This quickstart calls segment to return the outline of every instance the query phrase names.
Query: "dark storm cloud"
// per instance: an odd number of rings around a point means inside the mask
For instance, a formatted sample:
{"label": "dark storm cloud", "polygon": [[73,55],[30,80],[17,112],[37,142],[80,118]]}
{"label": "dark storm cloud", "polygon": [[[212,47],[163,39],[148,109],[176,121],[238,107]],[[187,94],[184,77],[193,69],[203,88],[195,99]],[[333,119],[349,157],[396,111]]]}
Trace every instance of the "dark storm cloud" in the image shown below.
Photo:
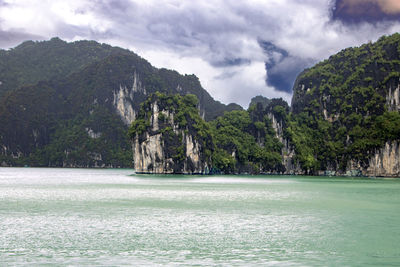
{"label": "dark storm cloud", "polygon": [[[369,40],[375,40],[384,34],[390,34],[400,30],[400,23],[396,20],[400,6],[399,0],[288,0],[282,1],[250,0],[246,1],[228,0],[193,1],[189,0],[73,0],[66,1],[60,0],[45,1],[35,0],[0,1],[0,31],[0,47],[8,47],[26,39],[48,39],[54,36],[69,40],[91,39],[131,49],[157,66],[175,69],[183,73],[196,73],[208,91],[224,102],[234,101],[245,105],[255,94],[261,94],[271,97],[282,96],[290,100],[290,92],[297,74],[307,67],[347,47],[359,45]],[[381,23],[381,18],[392,19],[389,23]],[[363,21],[368,23],[347,23]]]}
{"label": "dark storm cloud", "polygon": [[265,64],[267,73],[267,78],[266,83],[280,91],[282,91],[290,93],[292,90],[294,82],[299,73],[300,73],[306,68],[312,66],[316,61],[308,58],[302,58],[294,56],[289,55],[287,51],[276,46],[272,43],[267,41],[259,41],[260,44],[264,51],[268,55],[268,59]]}
{"label": "dark storm cloud", "polygon": [[[258,42],[258,39],[267,36],[278,38],[283,32],[288,31],[284,27],[295,29],[298,25],[291,25],[289,14],[300,8],[288,6],[288,11],[281,10],[271,11],[264,10],[261,5],[251,2],[227,1],[215,1],[210,4],[200,1],[169,1],[160,8],[151,4],[149,9],[144,9],[142,4],[122,1],[100,1],[96,8],[96,14],[108,20],[118,21],[119,26],[113,33],[127,38],[131,38],[136,42],[141,41],[148,47],[161,47],[171,49],[183,56],[195,55],[200,57],[214,67],[222,69],[231,66],[247,66],[256,61],[265,61],[267,85],[279,91],[290,93],[297,74],[317,60],[309,60],[315,55],[289,55],[286,50],[275,47],[268,47],[267,43]],[[291,1],[301,7],[300,11],[307,14],[310,8],[314,13],[318,6],[315,1],[308,0],[303,2]],[[232,77],[238,71],[226,70],[227,72],[213,76],[216,79],[224,79]],[[293,38],[300,36],[303,31],[299,31]],[[271,8],[275,8],[273,4],[268,4]],[[280,58],[273,58],[280,53]],[[289,19],[289,23],[284,21]]]}
{"label": "dark storm cloud", "polygon": [[[294,39],[293,43],[302,43],[301,39],[313,45],[320,41],[317,36],[330,25],[329,10],[333,5],[326,5],[330,1],[298,0],[291,0],[289,5],[276,8],[271,4],[266,5],[267,9],[263,10],[264,5],[252,1],[245,3],[231,0],[201,1],[149,1],[145,3],[138,1],[108,0],[97,1],[91,8],[98,18],[110,21],[116,26],[110,31],[97,32],[92,30],[85,33],[83,29],[72,29],[67,36],[72,36],[75,31],[80,30],[79,36],[89,36],[94,39],[124,39],[131,42],[135,45],[155,50],[160,49],[167,49],[173,51],[181,56],[198,56],[216,68],[222,69],[237,66],[247,66],[256,61],[264,60],[266,72],[266,85],[274,88],[279,91],[290,93],[294,82],[298,74],[305,68],[310,66],[329,54],[318,54],[317,50],[321,48],[307,50],[288,43],[284,46],[275,46],[278,40],[284,38]],[[392,7],[379,0],[380,6],[373,0],[337,0],[332,14],[335,20],[349,21],[370,20],[383,17],[381,13],[385,11],[386,17],[394,17],[386,10]],[[304,22],[308,23],[315,19],[317,23],[328,23],[326,27],[307,29],[302,28]],[[213,77],[220,80],[233,78],[237,71],[227,70]],[[265,54],[259,54],[256,47],[249,44],[249,40],[255,40],[255,44]],[[272,42],[258,42],[257,40],[267,37]],[[321,15],[326,7],[326,21]],[[333,46],[343,48],[336,39],[337,44]],[[297,21],[298,15],[306,17]],[[355,14],[358,10],[362,15]],[[289,32],[286,38],[284,32]],[[301,53],[294,51],[302,49]]]}
{"label": "dark storm cloud", "polygon": [[333,19],[342,21],[348,23],[356,23],[365,22],[374,23],[383,21],[387,21],[400,20],[400,1],[396,0],[336,0],[332,13]]}

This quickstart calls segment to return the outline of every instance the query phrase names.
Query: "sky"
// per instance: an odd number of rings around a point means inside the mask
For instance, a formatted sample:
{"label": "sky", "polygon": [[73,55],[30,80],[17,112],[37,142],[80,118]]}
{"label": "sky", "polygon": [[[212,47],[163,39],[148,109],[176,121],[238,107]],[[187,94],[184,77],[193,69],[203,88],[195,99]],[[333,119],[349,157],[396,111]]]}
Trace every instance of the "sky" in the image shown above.
{"label": "sky", "polygon": [[394,0],[195,0],[12,0],[0,0],[0,48],[8,49],[17,45],[25,40],[47,40],[55,36],[67,41],[88,39],[129,49],[148,60],[152,65],[176,70],[183,74],[194,74],[198,76],[203,87],[216,99],[226,104],[234,102],[247,107],[252,97],[259,95],[271,98],[282,97],[290,103],[293,84],[298,74],[304,69],[347,47],[357,46],[370,41],[376,41],[379,37],[400,31],[400,0]]}

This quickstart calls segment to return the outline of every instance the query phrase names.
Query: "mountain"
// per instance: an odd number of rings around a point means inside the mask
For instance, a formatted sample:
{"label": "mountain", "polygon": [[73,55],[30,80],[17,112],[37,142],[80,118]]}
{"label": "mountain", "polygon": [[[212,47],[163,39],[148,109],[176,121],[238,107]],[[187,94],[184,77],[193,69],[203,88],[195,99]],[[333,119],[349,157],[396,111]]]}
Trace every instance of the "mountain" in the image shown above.
{"label": "mountain", "polygon": [[133,144],[134,166],[137,173],[178,173],[182,174],[207,173],[281,173],[285,171],[281,155],[283,145],[280,141],[278,133],[282,133],[282,128],[277,127],[278,122],[282,125],[286,125],[287,116],[289,108],[286,102],[281,99],[271,99],[269,105],[264,108],[261,102],[250,106],[249,110],[238,110],[227,112],[213,121],[207,122],[200,117],[196,106],[198,102],[196,95],[187,95],[183,97],[176,96],[168,96],[159,92],[149,97],[142,106],[137,118],[130,129],[130,135]]}
{"label": "mountain", "polygon": [[400,33],[380,38],[377,42],[346,49],[300,74],[295,83],[291,108],[281,99],[269,99],[259,96],[253,98],[248,111],[235,104],[224,105],[214,100],[201,86],[196,76],[180,74],[171,70],[155,68],[131,51],[87,41],[69,43],[56,39],[45,42],[27,42],[10,51],[0,51],[2,70],[0,88],[0,165],[12,165],[88,167],[97,166],[132,166],[132,153],[131,142],[133,142],[134,165],[140,173],[268,173],[400,177]]}
{"label": "mountain", "polygon": [[249,107],[254,106],[252,105],[257,105],[257,103],[261,103],[261,106],[262,104],[263,108],[265,108],[270,104],[271,100],[272,99],[269,99],[263,96],[260,95],[253,97],[250,102]]}
{"label": "mountain", "polygon": [[14,48],[7,50],[0,50],[0,98],[8,91],[15,89],[24,85],[32,85],[44,80],[51,80],[63,78],[73,73],[82,69],[89,64],[103,59],[114,54],[131,54],[131,52],[122,48],[114,47],[104,44],[100,44],[93,41],[81,41],[70,43],[65,42],[58,38],[52,38],[51,40],[38,42],[31,41],[27,41]]}
{"label": "mountain", "polygon": [[[206,164],[218,172],[229,173],[274,173],[295,174],[400,177],[400,33],[380,38],[376,43],[369,43],[359,47],[346,49],[309,69],[304,70],[298,77],[294,86],[294,93],[291,108],[281,99],[267,99],[260,96],[253,98],[248,110],[232,111],[208,123],[211,141],[207,151],[211,151],[211,161]],[[147,111],[148,115],[141,117],[143,124],[141,138],[131,136],[139,146],[151,147],[155,150],[166,150],[166,143],[161,139],[156,143],[152,142],[151,118],[159,113],[159,109]],[[196,141],[204,130],[191,131],[191,138]],[[147,154],[137,148],[134,152],[135,158],[144,158]],[[200,153],[197,158],[205,157]],[[174,129],[179,126],[169,125]],[[182,168],[178,172],[185,172]]]}
{"label": "mountain", "polygon": [[399,97],[400,83],[400,33],[380,38],[376,43],[365,44],[360,47],[346,49],[300,74],[295,84],[291,110],[291,118],[287,133],[288,138],[296,154],[293,159],[305,173],[319,173],[323,172],[345,174],[362,174],[372,176],[400,176],[400,153],[399,149],[400,131],[400,101]]}
{"label": "mountain", "polygon": [[210,122],[212,133],[216,147],[213,154],[213,162],[212,167],[219,172],[228,173],[249,173],[253,174],[266,173],[283,173],[285,170],[281,154],[283,146],[278,134],[280,129],[277,126],[277,121],[283,123],[287,119],[288,107],[287,103],[281,99],[272,99],[269,104],[265,108],[261,102],[251,106],[247,111],[236,111],[228,112],[215,120]]}
{"label": "mountain", "polygon": [[134,167],[137,173],[169,173],[192,174],[201,174],[209,172],[209,167],[211,163],[211,155],[214,147],[212,139],[210,127],[200,116],[197,108],[198,100],[196,96],[188,94],[182,97],[178,95],[170,96],[157,92],[151,96],[143,104],[137,118],[130,129],[130,135],[133,140]]}
{"label": "mountain", "polygon": [[9,51],[1,51],[2,67],[10,63],[10,68],[1,78],[2,95],[0,102],[0,164],[16,166],[22,165],[39,166],[80,166],[84,167],[97,166],[131,166],[131,153],[129,140],[126,134],[128,127],[137,116],[142,102],[152,93],[161,92],[168,94],[195,94],[199,100],[198,108],[202,116],[207,120],[217,117],[228,111],[241,108],[237,105],[233,104],[227,106],[213,99],[201,86],[197,77],[193,75],[183,75],[171,70],[154,68],[150,63],[130,51],[96,43],[92,41],[83,41],[68,43],[54,37],[51,41],[39,42],[27,42]]}

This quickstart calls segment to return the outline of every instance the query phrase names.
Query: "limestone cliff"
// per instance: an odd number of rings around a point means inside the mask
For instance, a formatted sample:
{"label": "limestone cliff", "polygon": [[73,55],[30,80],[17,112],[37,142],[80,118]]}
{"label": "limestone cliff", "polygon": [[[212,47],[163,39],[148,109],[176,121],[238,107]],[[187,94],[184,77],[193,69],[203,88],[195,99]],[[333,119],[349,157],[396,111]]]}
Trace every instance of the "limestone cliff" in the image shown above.
{"label": "limestone cliff", "polygon": [[389,111],[400,111],[400,78],[397,87],[391,88],[393,87],[389,87],[389,91],[387,92],[386,99],[386,104],[388,108]]}
{"label": "limestone cliff", "polygon": [[162,174],[204,174],[209,172],[211,156],[211,137],[206,124],[200,116],[197,107],[198,103],[196,97],[192,95],[181,97],[177,95],[173,96],[167,96],[159,93],[151,96],[143,105],[135,121],[132,126],[130,134],[132,139],[134,168],[137,173]]}
{"label": "limestone cliff", "polygon": [[136,117],[136,112],[134,102],[134,93],[140,93],[146,96],[146,91],[144,87],[143,88],[136,72],[134,72],[133,77],[133,84],[131,88],[124,86],[120,85],[118,90],[113,91],[113,104],[116,109],[117,113],[121,118],[121,119],[126,125],[130,125]]}
{"label": "limestone cliff", "polygon": [[[321,175],[372,176],[399,177],[400,155],[399,149],[400,137],[400,33],[389,37],[382,37],[377,43],[370,43],[357,48],[346,49],[300,74],[295,83],[291,109],[283,100],[258,97],[253,99],[248,111],[229,112],[210,122],[212,136],[207,133],[207,124],[203,124],[196,109],[197,120],[186,116],[187,108],[177,103],[191,100],[157,95],[144,105],[144,109],[133,124],[132,138],[133,142],[135,166],[138,172],[153,173],[190,173],[203,172],[210,167],[220,173],[232,173],[271,174],[275,173]],[[197,105],[192,103],[192,110]]]}
{"label": "limestone cliff", "polygon": [[293,94],[290,125],[286,130],[289,143],[293,146],[295,152],[292,158],[299,164],[305,173],[316,174],[358,176],[378,176],[399,177],[399,155],[398,146],[400,139],[400,63],[400,33],[380,38],[376,43],[370,43],[358,47],[346,49],[309,69],[304,70],[298,77],[294,85]]}
{"label": "limestone cliff", "polygon": [[[296,151],[292,139],[279,137],[284,144],[283,151],[283,161],[286,169],[285,174],[312,174],[332,176],[352,176],[381,177],[400,177],[400,137],[396,132],[394,139],[385,141],[384,145],[376,147],[370,151],[366,151],[362,158],[348,156],[354,148],[353,142],[357,142],[357,140],[351,139],[350,135],[345,136],[348,154],[340,155],[344,158],[343,169],[340,165],[337,160],[331,161],[314,173],[310,173],[302,167],[296,156]],[[397,113],[400,109],[398,94],[400,85],[393,90],[389,90],[386,96],[388,110]],[[336,122],[339,118],[339,114],[330,114],[324,109],[323,111],[324,119],[330,123]],[[274,128],[278,134],[282,126],[275,118],[271,117]],[[367,129],[367,134],[374,129]],[[314,158],[318,158],[317,154]],[[324,137],[329,139],[329,136]]]}
{"label": "limestone cliff", "polygon": [[10,166],[47,166],[68,167],[81,166],[85,167],[108,166],[132,167],[130,140],[125,132],[138,115],[141,103],[151,94],[159,91],[168,94],[193,94],[198,97],[201,114],[206,120],[210,120],[232,109],[242,109],[236,105],[225,105],[213,99],[201,85],[199,79],[194,75],[182,75],[175,71],[155,68],[149,62],[128,50],[97,43],[93,41],[80,41],[68,43],[56,38],[50,41],[36,42],[28,41],[15,48],[0,51],[0,75],[0,164]]}
{"label": "limestone cliff", "polygon": [[391,141],[393,142],[388,141],[383,148],[377,151],[373,157],[369,161],[369,165],[367,169],[363,171],[363,174],[367,176],[375,176],[396,177],[400,177],[400,145],[399,141]]}

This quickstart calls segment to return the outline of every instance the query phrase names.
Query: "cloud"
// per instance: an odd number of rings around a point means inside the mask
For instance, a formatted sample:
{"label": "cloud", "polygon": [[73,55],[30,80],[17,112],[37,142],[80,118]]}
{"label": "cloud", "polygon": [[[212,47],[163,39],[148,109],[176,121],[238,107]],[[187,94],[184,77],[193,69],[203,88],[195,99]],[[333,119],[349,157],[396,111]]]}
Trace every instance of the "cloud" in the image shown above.
{"label": "cloud", "polygon": [[13,47],[16,45],[28,40],[42,40],[46,38],[37,35],[29,34],[24,32],[12,31],[6,31],[0,30],[0,47]]}
{"label": "cloud", "polygon": [[267,85],[275,88],[280,91],[291,93],[294,82],[299,73],[301,73],[306,67],[310,67],[316,61],[309,58],[303,58],[296,56],[290,55],[287,51],[276,46],[272,43],[267,41],[260,41],[260,45],[263,49],[268,58],[267,59],[265,65],[267,73],[267,77],[266,81]]}
{"label": "cloud", "polygon": [[400,1],[396,0],[336,0],[335,7],[333,11],[333,18],[341,20],[350,23],[370,22],[371,23],[377,22],[385,20],[398,20],[400,17]]}
{"label": "cloud", "polygon": [[270,98],[281,97],[290,102],[291,98],[291,94],[289,93],[276,91],[274,87],[266,86],[265,82],[266,78],[265,66],[263,61],[255,62],[244,65],[230,65],[216,68],[208,62],[198,57],[187,56],[179,57],[173,52],[155,50],[143,52],[142,56],[148,59],[157,67],[161,67],[172,68],[181,73],[197,73],[202,85],[214,98],[227,104],[233,102],[241,105],[246,108],[250,102],[251,98],[260,94]]}
{"label": "cloud", "polygon": [[[370,10],[369,9],[364,7],[369,5],[367,4],[372,4],[376,7],[377,7],[383,12],[387,14],[396,14],[400,13],[400,2],[397,0],[338,0],[336,5],[340,9],[347,8],[352,12],[356,13],[360,13],[366,10]],[[369,12],[373,12],[372,10]]]}
{"label": "cloud", "polygon": [[[290,92],[296,75],[305,67],[309,67],[317,61],[324,59],[346,47],[359,45],[370,40],[375,40],[384,34],[390,34],[400,30],[399,20],[386,20],[398,16],[392,12],[397,9],[397,1],[381,1],[365,0],[363,6],[360,0],[271,0],[267,1],[255,0],[244,1],[230,0],[191,1],[187,0],[98,0],[94,1],[86,0],[32,0],[4,1],[0,0],[0,36],[8,34],[10,42],[0,42],[0,46],[8,48],[11,43],[25,38],[40,39],[56,36],[68,40],[91,39],[131,49],[158,67],[164,67],[177,70],[182,73],[196,74],[203,85],[213,97],[225,103],[236,102],[246,106],[254,95],[261,94],[270,97],[283,97],[290,102]],[[358,10],[367,10],[368,5],[379,6],[380,13],[376,14],[373,21],[357,19],[366,14],[354,14]]]}
{"label": "cloud", "polygon": [[385,13],[392,14],[399,14],[400,12],[400,2],[397,0],[391,0],[381,1],[383,0],[380,1],[380,5],[382,9]]}

